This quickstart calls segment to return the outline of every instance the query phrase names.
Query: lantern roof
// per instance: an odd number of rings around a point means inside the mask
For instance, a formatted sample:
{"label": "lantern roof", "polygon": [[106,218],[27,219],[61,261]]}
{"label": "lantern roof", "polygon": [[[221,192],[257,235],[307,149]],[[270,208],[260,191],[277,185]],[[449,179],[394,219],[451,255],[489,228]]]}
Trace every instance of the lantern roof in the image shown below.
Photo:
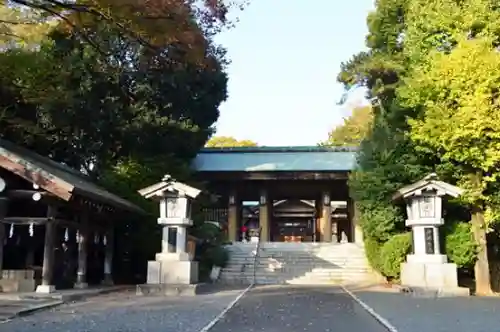
{"label": "lantern roof", "polygon": [[152,185],[139,190],[139,194],[145,198],[150,199],[156,197],[164,197],[167,193],[174,194],[180,196],[186,196],[193,199],[197,197],[200,194],[201,190],[195,188],[183,183],[173,180],[169,175],[165,175],[162,181]]}
{"label": "lantern roof", "polygon": [[456,198],[463,193],[463,189],[445,182],[438,179],[437,173],[431,173],[420,180],[412,184],[406,186],[400,189],[393,195],[392,199],[397,200],[402,198],[406,198],[414,196],[421,196],[427,192],[434,192],[435,195],[440,196],[448,195]]}

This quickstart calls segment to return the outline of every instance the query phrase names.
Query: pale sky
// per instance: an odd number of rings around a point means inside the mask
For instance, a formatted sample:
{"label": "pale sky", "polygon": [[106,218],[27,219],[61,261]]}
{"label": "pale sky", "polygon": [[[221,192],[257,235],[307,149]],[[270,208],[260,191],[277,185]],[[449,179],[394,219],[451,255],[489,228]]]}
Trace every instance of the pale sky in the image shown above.
{"label": "pale sky", "polygon": [[217,40],[228,48],[228,55],[232,62],[228,69],[229,79],[229,99],[220,107],[221,115],[217,124],[217,135],[233,136],[238,139],[251,139],[262,145],[315,145],[326,138],[329,130],[340,123],[349,110],[337,105],[344,89],[335,81],[341,63],[365,48],[366,16],[373,7],[373,0],[251,0],[251,4],[239,15],[240,21],[235,28],[219,36]]}

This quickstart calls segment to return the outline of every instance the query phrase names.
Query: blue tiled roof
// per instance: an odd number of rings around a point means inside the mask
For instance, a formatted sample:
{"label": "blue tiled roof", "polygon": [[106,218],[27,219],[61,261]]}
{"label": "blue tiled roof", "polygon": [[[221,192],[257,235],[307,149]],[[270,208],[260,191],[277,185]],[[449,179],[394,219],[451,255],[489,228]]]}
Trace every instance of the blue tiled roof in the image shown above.
{"label": "blue tiled roof", "polygon": [[201,172],[247,171],[245,172],[266,171],[349,171],[354,169],[356,162],[356,149],[350,148],[324,147],[237,147],[233,148],[206,148],[201,150],[195,159],[193,165],[194,169]]}

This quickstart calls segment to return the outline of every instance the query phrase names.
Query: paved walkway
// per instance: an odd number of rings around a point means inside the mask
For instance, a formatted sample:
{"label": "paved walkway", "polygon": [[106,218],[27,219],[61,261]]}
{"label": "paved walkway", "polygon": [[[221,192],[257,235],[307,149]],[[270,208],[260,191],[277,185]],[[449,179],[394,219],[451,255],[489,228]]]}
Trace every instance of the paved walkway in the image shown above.
{"label": "paved walkway", "polygon": [[242,290],[235,290],[190,297],[148,297],[136,296],[134,291],[116,293],[89,298],[85,301],[69,304],[65,304],[49,311],[39,312],[29,316],[19,318],[0,324],[0,332],[143,332],[159,331],[164,332],[198,332],[218,315],[240,294]]}
{"label": "paved walkway", "polygon": [[[188,297],[138,297],[133,290],[92,297],[80,302],[62,305],[48,311],[38,312],[30,316],[20,317],[0,324],[0,332],[137,332],[148,331],[177,332],[199,332],[237,298],[242,289]],[[374,332],[388,332],[385,328],[377,321],[349,295],[335,287],[268,286],[255,288],[244,295],[209,332],[253,332],[257,331],[276,332],[305,332],[349,332],[353,331]],[[396,327],[399,332],[484,332],[499,331],[500,298],[418,298],[371,288],[350,289],[356,296]]]}
{"label": "paved walkway", "polygon": [[0,299],[0,322],[13,318],[17,316],[38,310],[45,309],[60,305],[64,302],[60,300],[41,299],[19,300],[14,299],[10,300],[4,300]]}
{"label": "paved walkway", "polygon": [[500,297],[479,297],[429,298],[415,297],[398,293],[391,293],[378,290],[362,289],[351,289],[356,296],[387,320],[400,332],[485,332],[500,331]]}
{"label": "paved walkway", "polygon": [[77,289],[63,290],[48,294],[43,294],[34,292],[18,293],[0,293],[0,322],[11,319],[15,317],[28,314],[40,310],[44,310],[58,306],[66,302],[81,300],[90,297],[128,289],[132,287],[116,286],[103,286],[84,289]]}
{"label": "paved walkway", "polygon": [[216,324],[210,332],[252,332],[256,331],[277,332],[302,332],[306,331],[317,332],[388,332],[385,328],[381,325],[349,295],[344,292],[339,288],[329,287],[306,287],[272,286],[252,289]]}

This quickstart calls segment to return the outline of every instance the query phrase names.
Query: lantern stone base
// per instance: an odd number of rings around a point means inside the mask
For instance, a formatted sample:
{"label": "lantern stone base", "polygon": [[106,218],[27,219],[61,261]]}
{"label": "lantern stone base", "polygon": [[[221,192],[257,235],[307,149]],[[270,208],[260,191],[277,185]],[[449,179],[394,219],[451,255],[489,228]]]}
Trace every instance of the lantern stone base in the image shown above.
{"label": "lantern stone base", "polygon": [[[416,258],[411,259],[412,254],[408,256],[408,262],[401,264],[401,285],[410,289],[414,293],[427,294],[434,294],[433,296],[467,296],[470,294],[469,289],[458,287],[457,266],[452,263],[430,262],[423,262]],[[438,261],[443,259],[436,258]],[[436,256],[443,256],[441,255],[433,255]]]}
{"label": "lantern stone base", "polygon": [[56,290],[54,285],[39,285],[38,287],[37,285],[36,291],[37,293],[41,293],[46,294],[54,293]]}
{"label": "lantern stone base", "polygon": [[198,262],[186,260],[183,261],[179,260],[158,260],[156,261],[148,261],[148,267],[147,284],[170,284],[183,285],[196,284],[198,281]]}
{"label": "lantern stone base", "polygon": [[208,288],[206,284],[191,284],[187,285],[171,284],[143,284],[141,285],[137,285],[136,290],[136,295],[147,296],[195,296],[201,294],[206,294]]}
{"label": "lantern stone base", "polygon": [[413,263],[418,264],[422,263],[429,264],[445,264],[449,261],[447,261],[447,257],[446,255],[436,254],[409,254],[411,255],[407,255],[407,263]]}
{"label": "lantern stone base", "polygon": [[182,261],[191,261],[192,257],[186,252],[169,253],[165,253],[161,252],[163,253],[157,253],[155,256],[155,261],[159,262]]}

